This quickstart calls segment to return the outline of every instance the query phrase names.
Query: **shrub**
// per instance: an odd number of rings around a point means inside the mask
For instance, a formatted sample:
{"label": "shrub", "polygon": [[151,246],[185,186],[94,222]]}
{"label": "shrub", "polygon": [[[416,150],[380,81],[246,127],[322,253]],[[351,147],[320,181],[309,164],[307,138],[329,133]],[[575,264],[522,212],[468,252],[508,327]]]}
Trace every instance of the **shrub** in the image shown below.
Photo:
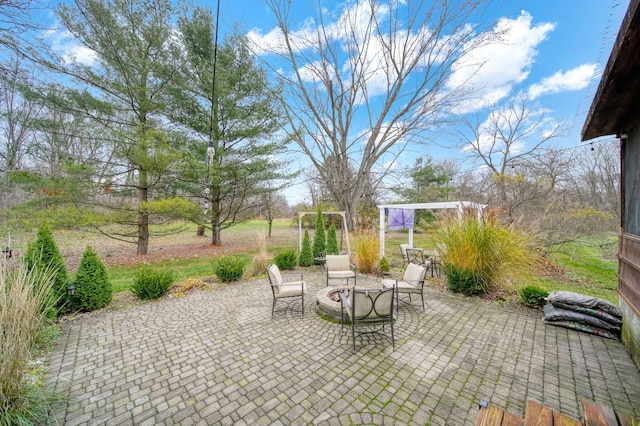
{"label": "shrub", "polygon": [[520,300],[523,305],[533,308],[538,309],[542,308],[546,302],[545,299],[550,293],[536,286],[526,286],[520,290]]}
{"label": "shrub", "polygon": [[26,262],[20,262],[17,267],[10,269],[6,262],[0,261],[0,424],[49,424],[53,394],[44,390],[40,385],[27,379],[27,362],[36,343],[43,338],[45,329],[51,330],[50,322],[45,314],[56,301],[50,297],[57,272],[51,268],[38,269],[28,266]]}
{"label": "shrub", "polygon": [[298,262],[298,256],[295,250],[286,250],[279,253],[274,256],[274,262],[278,267],[279,269],[284,270],[290,270],[294,269]]}
{"label": "shrub", "polygon": [[299,265],[305,267],[313,265],[314,258],[309,235],[307,228],[305,231],[302,243],[302,249],[299,258]]}
{"label": "shrub", "polygon": [[339,254],[339,249],[337,241],[336,228],[334,223],[332,222],[327,233],[326,249],[325,252],[327,254]]}
{"label": "shrub", "polygon": [[325,253],[326,243],[325,222],[321,211],[319,210],[316,217],[315,231],[314,235],[313,246],[313,257],[319,257],[319,253]]}
{"label": "shrub", "polygon": [[376,265],[377,267],[379,252],[379,242],[377,234],[373,233],[366,233],[364,232],[357,235],[355,248],[357,268],[359,272],[366,273],[370,273],[374,272]]}
{"label": "shrub", "polygon": [[221,256],[213,262],[214,272],[218,279],[224,282],[230,282],[237,281],[243,276],[245,265],[241,258]]}
{"label": "shrub", "polygon": [[390,264],[388,260],[383,256],[380,260],[378,264],[378,269],[380,273],[388,273],[390,270]]}
{"label": "shrub", "polygon": [[143,268],[137,271],[131,290],[134,295],[141,299],[157,299],[167,294],[175,279],[172,271],[158,271],[147,268]]}
{"label": "shrub", "polygon": [[77,271],[74,284],[75,288],[75,294],[70,297],[71,308],[89,311],[105,307],[111,302],[113,293],[111,285],[108,279],[106,268],[99,258],[96,252],[88,245],[84,252]]}
{"label": "shrub", "polygon": [[444,263],[444,270],[446,277],[447,275],[448,288],[450,291],[468,296],[483,294],[486,290],[485,282],[478,281],[478,277],[471,272],[471,271],[456,267],[449,263]]}
{"label": "shrub", "polygon": [[56,306],[61,307],[68,303],[67,288],[69,284],[69,278],[66,266],[53,237],[51,231],[46,223],[43,223],[38,230],[37,237],[34,242],[28,244],[25,256],[26,265],[29,270],[51,268],[55,275],[53,284],[51,297],[58,301]]}
{"label": "shrub", "polygon": [[484,213],[479,220],[476,209],[466,209],[460,218],[456,213],[443,214],[440,218],[436,233],[436,243],[442,258],[450,290],[468,295],[483,294],[496,287],[501,286],[507,277],[513,278],[529,275],[537,256],[531,248],[528,238],[516,228],[514,224],[506,225],[502,224],[494,213]]}

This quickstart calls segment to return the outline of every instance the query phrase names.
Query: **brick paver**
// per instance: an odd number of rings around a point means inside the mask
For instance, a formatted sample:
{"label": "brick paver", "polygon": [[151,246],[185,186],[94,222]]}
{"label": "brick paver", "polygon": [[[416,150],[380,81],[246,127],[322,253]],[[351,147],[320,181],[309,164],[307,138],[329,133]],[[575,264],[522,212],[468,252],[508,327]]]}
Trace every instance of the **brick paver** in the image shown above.
{"label": "brick paver", "polygon": [[[341,332],[340,325],[324,320],[315,313],[315,293],[325,286],[323,273],[304,272],[309,289],[304,316],[300,316],[300,302],[280,303],[272,320],[269,281],[257,280],[118,310],[98,313],[66,322],[50,360],[48,379],[53,389],[69,398],[57,415],[60,424],[122,425],[221,424],[253,425],[364,424],[473,425],[478,412],[478,400],[487,400],[521,417],[530,398],[570,416],[581,418],[581,397],[612,406],[616,410],[640,418],[640,373],[620,342],[544,324],[539,312],[427,290],[424,313],[415,298],[413,305],[401,304],[396,325],[396,348],[394,352],[389,341],[374,336],[357,339],[357,353],[353,353],[349,332]],[[367,278],[358,279],[359,286],[365,284]]]}

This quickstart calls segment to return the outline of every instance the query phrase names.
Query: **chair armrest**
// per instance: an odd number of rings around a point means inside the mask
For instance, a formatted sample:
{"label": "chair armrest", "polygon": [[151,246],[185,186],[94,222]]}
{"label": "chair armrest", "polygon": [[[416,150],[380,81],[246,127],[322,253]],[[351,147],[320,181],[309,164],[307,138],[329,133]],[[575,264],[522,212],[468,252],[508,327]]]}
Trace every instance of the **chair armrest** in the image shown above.
{"label": "chair armrest", "polygon": [[338,294],[340,294],[340,299],[342,304],[348,308],[350,308],[350,302],[344,291],[342,291]]}
{"label": "chair armrest", "polygon": [[297,282],[284,282],[280,284],[275,284],[274,286],[280,287],[291,286],[298,286],[302,283],[304,283],[304,281],[299,281]]}
{"label": "chair armrest", "polygon": [[[288,276],[291,277],[296,276],[297,278],[297,274],[291,273],[287,274],[281,274],[283,278]],[[300,273],[300,281],[304,281],[303,274],[304,273]]]}

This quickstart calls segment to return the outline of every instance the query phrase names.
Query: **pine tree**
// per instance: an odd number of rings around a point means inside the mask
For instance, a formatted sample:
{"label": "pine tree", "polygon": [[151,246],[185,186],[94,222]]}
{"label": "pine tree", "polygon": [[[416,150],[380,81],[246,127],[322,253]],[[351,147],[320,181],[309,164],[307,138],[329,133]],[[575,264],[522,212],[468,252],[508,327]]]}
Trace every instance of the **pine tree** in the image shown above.
{"label": "pine tree", "polygon": [[68,273],[63,259],[56,244],[51,231],[47,224],[43,222],[38,231],[36,240],[28,245],[25,255],[25,259],[28,270],[36,269],[41,272],[47,268],[55,269],[55,278],[52,287],[52,296],[57,302],[57,306],[63,306],[67,301]]}
{"label": "pine tree", "polygon": [[90,311],[105,307],[112,301],[112,288],[107,275],[106,268],[99,258],[96,252],[88,245],[83,254],[76,276],[75,283],[75,294],[71,297],[72,307],[85,311]]}
{"label": "pine tree", "polygon": [[324,253],[325,251],[326,240],[325,225],[324,219],[321,211],[319,210],[317,214],[315,226],[315,231],[313,245],[313,256],[318,258],[320,253]]}
{"label": "pine tree", "polygon": [[326,254],[339,254],[339,249],[337,241],[336,228],[334,223],[332,222],[327,233]]}
{"label": "pine tree", "polygon": [[310,266],[313,264],[314,258],[309,235],[308,229],[305,229],[305,231],[302,243],[302,249],[299,256],[299,266]]}

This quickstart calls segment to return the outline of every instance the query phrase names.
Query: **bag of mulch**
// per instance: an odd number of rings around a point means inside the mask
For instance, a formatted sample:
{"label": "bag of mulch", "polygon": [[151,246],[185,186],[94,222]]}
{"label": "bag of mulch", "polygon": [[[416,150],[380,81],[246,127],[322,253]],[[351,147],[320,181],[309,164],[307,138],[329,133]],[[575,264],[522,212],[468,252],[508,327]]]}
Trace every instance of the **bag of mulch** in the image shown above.
{"label": "bag of mulch", "polygon": [[600,319],[608,323],[621,328],[622,323],[622,319],[601,310],[600,310],[573,305],[557,302],[551,304],[558,308],[566,309],[567,310],[571,310]]}
{"label": "bag of mulch", "polygon": [[588,308],[602,311],[616,317],[621,318],[622,314],[618,307],[611,303],[605,300],[567,291],[557,291],[549,294],[545,299],[548,302],[552,304],[560,303],[566,305]]}
{"label": "bag of mulch", "polygon": [[571,310],[559,308],[547,303],[544,307],[544,315],[543,319],[547,322],[566,321],[574,323],[579,323],[587,326],[594,327],[598,329],[607,330],[613,333],[620,334],[620,327],[609,323],[595,317]]}
{"label": "bag of mulch", "polygon": [[601,329],[588,325],[576,322],[566,321],[544,321],[549,324],[562,327],[584,332],[603,337],[616,340],[617,340],[619,336],[607,330]]}

